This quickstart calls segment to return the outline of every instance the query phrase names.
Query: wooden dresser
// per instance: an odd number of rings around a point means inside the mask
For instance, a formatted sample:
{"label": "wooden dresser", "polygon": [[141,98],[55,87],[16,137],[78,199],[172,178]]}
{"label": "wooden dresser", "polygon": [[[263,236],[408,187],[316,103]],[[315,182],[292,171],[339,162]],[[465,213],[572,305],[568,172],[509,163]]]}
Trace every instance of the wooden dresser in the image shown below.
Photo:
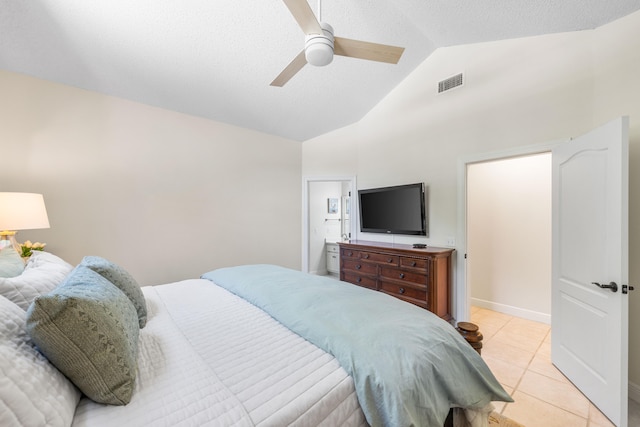
{"label": "wooden dresser", "polygon": [[383,292],[431,311],[447,321],[451,319],[451,293],[452,273],[451,260],[454,249],[431,247],[417,249],[409,245],[362,241],[339,242],[340,249],[340,280]]}

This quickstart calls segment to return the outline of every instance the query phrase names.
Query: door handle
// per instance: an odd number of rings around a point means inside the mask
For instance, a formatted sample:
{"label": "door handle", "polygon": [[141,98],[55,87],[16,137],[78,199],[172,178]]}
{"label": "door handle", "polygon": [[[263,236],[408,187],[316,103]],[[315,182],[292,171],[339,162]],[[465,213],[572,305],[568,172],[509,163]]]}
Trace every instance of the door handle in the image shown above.
{"label": "door handle", "polygon": [[608,285],[604,285],[597,282],[593,282],[591,283],[603,289],[609,289],[613,292],[615,293],[618,289],[618,285],[614,282],[610,282]]}

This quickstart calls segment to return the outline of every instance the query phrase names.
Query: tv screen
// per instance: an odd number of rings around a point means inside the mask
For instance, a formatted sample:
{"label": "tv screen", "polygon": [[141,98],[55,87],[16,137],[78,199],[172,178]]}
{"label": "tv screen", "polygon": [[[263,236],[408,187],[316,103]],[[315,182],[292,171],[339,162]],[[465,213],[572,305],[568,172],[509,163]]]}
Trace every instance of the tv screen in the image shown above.
{"label": "tv screen", "polygon": [[425,187],[423,183],[361,190],[358,191],[359,196],[360,218],[361,232],[382,233],[390,234],[427,235],[427,229],[425,207]]}

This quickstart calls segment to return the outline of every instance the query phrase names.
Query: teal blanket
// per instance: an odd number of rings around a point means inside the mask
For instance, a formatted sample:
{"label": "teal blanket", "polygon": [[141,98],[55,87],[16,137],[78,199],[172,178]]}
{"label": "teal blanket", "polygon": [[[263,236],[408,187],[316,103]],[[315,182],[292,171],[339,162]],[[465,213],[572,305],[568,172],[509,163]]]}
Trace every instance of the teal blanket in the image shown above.
{"label": "teal blanket", "polygon": [[481,409],[492,401],[512,401],[481,358],[450,324],[425,310],[382,293],[366,289],[329,278],[311,275],[272,265],[249,265],[214,270],[202,276],[259,307],[291,330],[334,356],[354,380],[358,399],[369,424],[373,426],[442,426],[451,407]]}

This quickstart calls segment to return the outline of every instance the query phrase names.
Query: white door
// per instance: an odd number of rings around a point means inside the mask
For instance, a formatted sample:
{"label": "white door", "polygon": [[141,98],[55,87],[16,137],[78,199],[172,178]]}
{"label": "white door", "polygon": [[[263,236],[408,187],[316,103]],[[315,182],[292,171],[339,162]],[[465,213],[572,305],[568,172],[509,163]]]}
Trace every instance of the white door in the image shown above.
{"label": "white door", "polygon": [[619,427],[627,427],[628,393],[628,229],[628,118],[624,117],[613,121],[583,136],[558,146],[552,154],[552,361],[593,403]]}

